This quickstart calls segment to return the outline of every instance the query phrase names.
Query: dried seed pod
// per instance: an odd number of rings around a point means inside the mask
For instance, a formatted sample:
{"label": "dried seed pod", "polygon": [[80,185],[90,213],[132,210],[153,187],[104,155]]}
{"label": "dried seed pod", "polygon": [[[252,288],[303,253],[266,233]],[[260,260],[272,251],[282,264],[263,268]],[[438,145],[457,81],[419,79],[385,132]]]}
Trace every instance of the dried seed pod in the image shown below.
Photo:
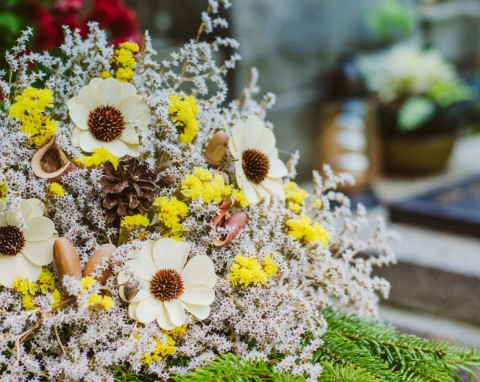
{"label": "dried seed pod", "polygon": [[77,278],[79,281],[82,277],[81,266],[77,250],[69,240],[63,237],[61,237],[55,240],[53,248],[53,258],[55,267],[61,281],[65,275],[71,276]]}
{"label": "dried seed pod", "polygon": [[74,170],[76,167],[66,156],[62,150],[56,145],[55,136],[52,136],[49,142],[39,148],[33,156],[31,162],[32,170],[37,177],[51,181],[57,181],[64,175],[69,172]]}
{"label": "dried seed pod", "polygon": [[[105,261],[109,261],[116,249],[116,246],[112,244],[105,244],[100,246],[100,248],[96,250],[87,262],[83,271],[83,277],[89,276],[95,271],[97,266]],[[98,282],[103,283],[110,275],[113,270],[109,267],[105,268],[100,275],[96,278]]]}
{"label": "dried seed pod", "polygon": [[132,277],[123,287],[123,293],[126,301],[129,302],[133,300],[138,293],[140,289],[140,283],[137,279],[133,278]]}
{"label": "dried seed pod", "polygon": [[230,138],[224,131],[219,131],[214,134],[212,138],[208,144],[204,154],[208,163],[213,167],[217,167],[221,165],[224,158],[226,154],[228,142]]}
{"label": "dried seed pod", "polygon": [[214,240],[212,244],[218,247],[222,247],[230,244],[238,234],[246,225],[248,222],[248,218],[246,214],[242,212],[234,214],[228,218],[225,222],[225,227],[230,227],[232,228],[227,234],[224,240]]}
{"label": "dried seed pod", "polygon": [[230,217],[230,215],[228,212],[231,206],[231,202],[223,202],[219,207],[219,214],[212,218],[211,224],[215,227],[216,227],[220,225],[221,226],[224,220]]}

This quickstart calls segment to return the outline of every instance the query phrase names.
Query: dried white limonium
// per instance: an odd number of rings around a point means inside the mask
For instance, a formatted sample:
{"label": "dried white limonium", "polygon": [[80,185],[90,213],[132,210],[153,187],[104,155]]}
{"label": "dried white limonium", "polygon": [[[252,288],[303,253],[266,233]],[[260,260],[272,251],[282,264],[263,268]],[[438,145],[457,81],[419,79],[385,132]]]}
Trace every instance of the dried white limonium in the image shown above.
{"label": "dried white limonium", "polygon": [[[67,380],[89,381],[112,380],[119,368],[127,368],[160,379],[187,372],[228,351],[249,358],[277,357],[276,369],[317,381],[322,367],[308,362],[321,343],[325,325],[318,310],[330,306],[344,307],[375,316],[379,294],[388,294],[388,282],[371,274],[372,268],[390,263],[395,259],[387,243],[391,236],[380,223],[371,238],[358,238],[366,222],[364,209],[352,214],[348,199],[334,190],[349,177],[334,175],[327,166],[314,176],[314,192],[309,194],[292,180],[298,155],[280,159],[271,123],[266,122],[266,109],[272,105],[273,95],[256,101],[256,71],[238,99],[228,103],[225,76],[239,58],[236,53],[217,65],[215,52],[222,47],[238,48],[235,40],[215,36],[215,29],[227,26],[218,13],[225,2],[210,1],[209,12],[203,13],[201,30],[212,35],[190,42],[159,64],[147,32],[141,49],[133,43],[124,43],[114,49],[107,42],[105,34],[93,23],[86,38],[67,30],[61,56],[27,50],[31,30],[27,30],[6,57],[11,70],[10,80],[0,79],[3,106],[0,110],[0,157],[0,372],[2,381]],[[125,57],[114,52],[125,50],[134,74],[121,80],[111,78]],[[363,256],[366,250],[375,251],[375,257]]]}

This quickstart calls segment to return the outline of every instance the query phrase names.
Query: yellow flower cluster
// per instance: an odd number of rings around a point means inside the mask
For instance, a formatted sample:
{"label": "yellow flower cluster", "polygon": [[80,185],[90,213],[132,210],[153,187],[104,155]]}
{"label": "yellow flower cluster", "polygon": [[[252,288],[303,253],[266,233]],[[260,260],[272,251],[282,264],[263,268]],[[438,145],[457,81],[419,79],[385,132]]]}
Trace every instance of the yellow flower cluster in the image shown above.
{"label": "yellow flower cluster", "polygon": [[167,236],[180,238],[183,232],[183,226],[180,222],[188,215],[188,206],[184,202],[180,201],[175,197],[167,198],[169,197],[159,197],[154,200],[153,206],[158,214],[158,219],[169,231],[167,234]]}
{"label": "yellow flower cluster", "polygon": [[[114,302],[112,298],[108,296],[102,296],[94,292],[85,302],[85,306],[93,310],[110,310],[115,306]],[[90,276],[87,276],[81,279],[81,294],[86,293],[89,288],[97,283],[96,279]]]}
{"label": "yellow flower cluster", "polygon": [[[128,82],[132,80],[133,76],[133,69],[136,63],[134,56],[134,54],[139,52],[139,47],[136,43],[130,42],[124,42],[117,45],[114,51],[113,57],[111,58],[110,62],[115,72],[115,77],[118,81],[123,82]],[[110,78],[114,76],[108,71],[103,71],[101,74],[101,78]]]}
{"label": "yellow flower cluster", "polygon": [[232,188],[232,186],[225,183],[225,179],[221,174],[210,171],[201,167],[194,167],[194,173],[186,175],[181,184],[181,194],[188,199],[193,200],[201,198],[204,203],[216,203],[218,204],[225,200],[230,200],[233,196],[236,205],[244,208],[249,205],[248,201],[242,191]]}
{"label": "yellow flower cluster", "polygon": [[86,167],[98,166],[106,162],[111,162],[115,169],[117,169],[118,161],[118,157],[117,157],[110,153],[107,149],[103,148],[94,148],[91,156],[84,156],[80,159],[76,160]]}
{"label": "yellow flower cluster", "polygon": [[169,99],[171,103],[168,107],[168,110],[170,117],[180,130],[179,141],[186,144],[193,141],[198,133],[199,121],[196,117],[198,110],[194,96],[184,96],[170,95]]}
{"label": "yellow flower cluster", "polygon": [[330,235],[323,226],[316,222],[312,224],[311,220],[307,215],[302,215],[297,219],[291,219],[287,220],[286,224],[289,229],[289,234],[299,241],[303,240],[308,243],[315,241],[321,241],[323,248],[326,248],[330,239]]}
{"label": "yellow flower cluster", "polygon": [[161,361],[165,357],[174,354],[176,347],[176,343],[174,339],[170,335],[166,334],[165,342],[163,343],[159,340],[157,338],[153,338],[154,344],[155,342],[155,347],[151,353],[144,353],[143,360],[142,358],[142,363],[146,364],[150,364],[152,362],[157,362]]}
{"label": "yellow flower cluster", "polygon": [[5,200],[5,198],[8,192],[8,187],[4,184],[6,183],[0,182],[0,200]]}
{"label": "yellow flower cluster", "polygon": [[291,181],[284,184],[284,187],[287,205],[290,210],[295,213],[299,213],[301,210],[301,208],[304,204],[304,200],[308,197],[308,193],[302,188],[298,187],[297,183]]}
{"label": "yellow flower cluster", "polygon": [[52,182],[49,186],[49,193],[60,197],[64,197],[65,192],[63,188],[60,184],[56,182]]}
{"label": "yellow flower cluster", "polygon": [[251,285],[265,284],[269,277],[273,276],[277,271],[277,265],[272,260],[270,255],[267,256],[263,262],[258,260],[253,256],[248,257],[237,255],[234,260],[234,261],[226,278],[234,286],[240,285],[244,287]]}
{"label": "yellow flower cluster", "polygon": [[22,304],[25,310],[30,311],[35,309],[36,307],[33,301],[33,297],[38,293],[47,294],[45,293],[57,291],[55,288],[54,283],[55,282],[53,274],[47,269],[43,269],[38,278],[36,282],[32,282],[27,279],[22,278],[18,278],[14,281],[13,286],[14,290],[22,294]]}
{"label": "yellow flower cluster", "polygon": [[140,214],[135,214],[137,215],[128,216],[124,216],[121,220],[121,227],[129,230],[134,229],[141,227],[148,227],[150,223],[150,221],[147,216]]}
{"label": "yellow flower cluster", "polygon": [[53,92],[49,89],[37,89],[32,87],[28,87],[19,95],[15,96],[15,101],[9,109],[9,117],[18,119],[22,125],[21,132],[28,134],[28,139],[30,144],[36,147],[40,147],[48,141],[55,132],[57,128],[57,122],[52,120],[50,115],[44,115],[45,109],[53,107]]}
{"label": "yellow flower cluster", "polygon": [[87,307],[93,310],[106,310],[108,311],[112,309],[115,305],[115,304],[112,298],[108,296],[102,296],[98,294],[94,293],[87,299],[86,304]]}

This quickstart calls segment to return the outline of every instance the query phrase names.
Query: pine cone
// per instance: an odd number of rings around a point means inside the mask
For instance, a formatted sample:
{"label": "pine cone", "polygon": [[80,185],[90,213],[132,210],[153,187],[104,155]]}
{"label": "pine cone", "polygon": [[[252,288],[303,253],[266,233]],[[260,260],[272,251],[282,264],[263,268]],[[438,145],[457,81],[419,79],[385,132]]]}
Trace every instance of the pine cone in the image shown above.
{"label": "pine cone", "polygon": [[119,217],[128,215],[143,214],[148,212],[159,190],[156,184],[157,173],[151,172],[147,163],[139,161],[135,158],[119,160],[117,171],[109,161],[104,164],[104,175],[101,181],[102,191],[106,194],[102,205],[107,211],[107,220],[111,222],[115,221]]}

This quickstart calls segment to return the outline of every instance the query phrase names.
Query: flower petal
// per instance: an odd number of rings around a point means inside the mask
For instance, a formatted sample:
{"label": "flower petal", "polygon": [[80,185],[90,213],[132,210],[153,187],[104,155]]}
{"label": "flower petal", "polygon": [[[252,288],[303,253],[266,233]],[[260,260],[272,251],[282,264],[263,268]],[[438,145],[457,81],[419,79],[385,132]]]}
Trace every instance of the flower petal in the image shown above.
{"label": "flower petal", "polygon": [[174,329],[177,325],[174,325],[170,319],[166,309],[164,305],[162,309],[162,310],[157,318],[157,323],[161,329],[166,330],[170,330]]}
{"label": "flower petal", "polygon": [[244,130],[245,148],[247,149],[256,148],[262,151],[263,143],[262,139],[265,131],[269,131],[265,126],[264,122],[255,115],[250,115],[247,120],[245,124]]}
{"label": "flower petal", "polygon": [[130,260],[128,260],[126,265],[129,267],[134,275],[146,281],[150,281],[154,274],[156,273],[157,269],[151,255],[154,241],[149,240],[144,242],[142,247],[137,253],[136,257]]}
{"label": "flower petal", "polygon": [[107,78],[102,81],[98,86],[99,91],[101,96],[101,101],[103,105],[117,106],[123,99],[122,88],[119,81],[113,78]]}
{"label": "flower petal", "polygon": [[183,269],[190,249],[190,244],[186,242],[178,242],[170,238],[162,238],[155,242],[153,249],[153,259],[158,269],[173,269],[180,273]]}
{"label": "flower petal", "polygon": [[267,176],[270,178],[280,178],[285,177],[288,173],[288,171],[285,165],[281,160],[277,159],[270,163],[270,166],[269,171]]}
{"label": "flower petal", "polygon": [[207,318],[210,314],[210,306],[208,305],[198,305],[190,304],[183,302],[184,308],[189,312],[194,315],[197,319],[202,320]]}
{"label": "flower petal", "polygon": [[82,150],[87,152],[91,152],[96,148],[103,147],[103,142],[100,141],[94,138],[92,134],[88,131],[82,131],[79,136],[79,145]]}
{"label": "flower petal", "polygon": [[134,145],[130,144],[126,144],[126,151],[127,149],[126,155],[129,155],[133,157],[140,157],[139,144]]}
{"label": "flower petal", "polygon": [[42,216],[36,216],[29,219],[26,223],[27,226],[23,233],[26,241],[37,242],[49,239],[53,236],[55,232],[55,228],[54,224],[51,220],[46,217]]}
{"label": "flower petal", "polygon": [[76,101],[69,102],[68,106],[70,107],[70,105],[76,103],[85,107],[88,112],[93,110],[100,105],[100,101],[97,95],[97,91],[96,87],[89,86],[85,86],[80,90],[78,95],[75,99],[70,99]]}
{"label": "flower petal", "polygon": [[135,86],[128,82],[120,82],[122,94],[122,97],[125,98],[131,95],[135,95],[137,92]]}
{"label": "flower petal", "polygon": [[130,144],[138,144],[139,142],[139,138],[134,126],[128,123],[123,131],[121,137],[120,135],[120,140]]}
{"label": "flower petal", "polygon": [[42,201],[38,199],[32,198],[33,199],[29,199],[25,200],[30,204],[32,210],[31,211],[30,217],[39,216],[43,216],[45,212],[45,207]]}
{"label": "flower petal", "polygon": [[238,152],[242,152],[244,151],[246,147],[245,142],[245,135],[244,131],[245,127],[245,123],[244,121],[240,121],[232,127],[232,136],[230,140],[229,139],[229,147],[231,147],[230,145],[234,145],[234,147]]}
{"label": "flower petal", "polygon": [[18,277],[30,279],[28,280],[32,281],[36,281],[43,268],[32,263],[22,255],[20,254],[15,256],[6,256],[0,255],[0,284],[7,288],[11,288],[13,283]]}
{"label": "flower petal", "polygon": [[196,305],[208,305],[212,303],[215,298],[215,294],[212,288],[206,285],[196,284],[198,285],[186,285],[184,293],[179,297],[181,301],[188,303]]}
{"label": "flower petal", "polygon": [[45,266],[49,264],[53,261],[53,245],[56,238],[51,238],[44,241],[34,242],[26,242],[24,247],[20,252],[31,262],[39,266]]}
{"label": "flower petal", "polygon": [[118,106],[126,120],[129,121],[137,118],[137,116],[141,115],[144,111],[146,107],[145,103],[140,97],[136,95],[132,95],[125,98]]}
{"label": "flower petal", "polygon": [[159,301],[152,297],[153,298],[148,298],[138,303],[138,305],[135,311],[136,316],[138,321],[142,323],[147,324],[152,322],[156,320],[160,315],[163,309],[163,303]]}
{"label": "flower petal", "polygon": [[[245,178],[243,181],[243,187],[242,189],[244,194],[248,201],[252,204],[257,204],[260,200],[261,199],[253,184]],[[238,173],[237,176],[237,183],[239,183],[238,180]]]}
{"label": "flower petal", "polygon": [[116,156],[120,158],[126,155],[128,150],[126,144],[119,139],[109,142],[101,142],[101,147],[102,147],[106,149],[111,153]]}
{"label": "flower petal", "polygon": [[266,178],[265,180],[261,182],[260,186],[264,188],[268,192],[272,194],[275,194],[279,199],[284,200],[285,200],[285,192],[281,180],[277,179]]}
{"label": "flower petal", "polygon": [[185,285],[194,284],[203,284],[207,285],[212,288],[215,286],[216,281],[217,277],[215,273],[214,265],[211,259],[207,256],[203,255],[199,255],[192,258],[186,265],[181,275]]}
{"label": "flower petal", "polygon": [[82,130],[87,130],[88,128],[88,121],[90,112],[82,105],[78,104],[72,104],[70,105],[69,106],[69,115],[72,121],[75,123],[76,127]]}
{"label": "flower petal", "polygon": [[165,301],[164,304],[165,307],[169,318],[172,323],[176,326],[180,326],[184,324],[186,320],[186,316],[184,308],[182,304],[179,300],[173,300],[169,301]]}
{"label": "flower petal", "polygon": [[138,303],[130,303],[128,307],[128,313],[130,318],[136,321],[138,321],[138,319],[136,315],[136,310],[138,306]]}

